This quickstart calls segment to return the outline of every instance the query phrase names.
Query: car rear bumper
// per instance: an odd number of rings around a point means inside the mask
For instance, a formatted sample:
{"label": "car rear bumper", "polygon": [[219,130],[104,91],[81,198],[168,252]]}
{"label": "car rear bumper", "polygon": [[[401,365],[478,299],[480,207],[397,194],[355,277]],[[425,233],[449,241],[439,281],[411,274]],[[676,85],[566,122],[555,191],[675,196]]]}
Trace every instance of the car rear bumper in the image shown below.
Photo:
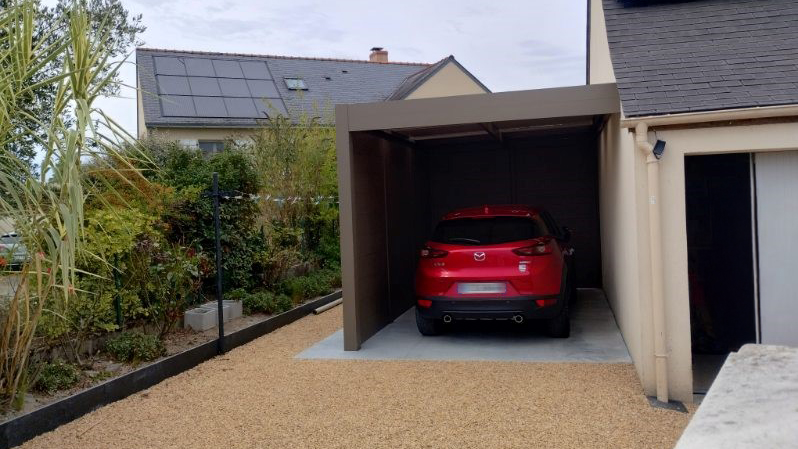
{"label": "car rear bumper", "polygon": [[[565,301],[561,295],[549,295],[547,296],[525,296],[511,297],[483,298],[428,297],[418,298],[431,301],[430,307],[417,306],[420,315],[426,318],[441,319],[448,314],[453,319],[510,319],[517,315],[521,315],[526,319],[549,319],[557,317],[564,306]],[[553,300],[557,300],[554,304],[541,306],[537,304],[537,300]]]}

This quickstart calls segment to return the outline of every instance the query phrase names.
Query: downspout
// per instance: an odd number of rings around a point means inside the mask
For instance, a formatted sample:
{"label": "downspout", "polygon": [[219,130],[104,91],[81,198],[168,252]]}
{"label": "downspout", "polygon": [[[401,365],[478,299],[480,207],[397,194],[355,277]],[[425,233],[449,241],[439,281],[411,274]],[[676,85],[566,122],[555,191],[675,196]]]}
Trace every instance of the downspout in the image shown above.
{"label": "downspout", "polygon": [[648,142],[648,125],[644,122],[638,122],[635,129],[635,140],[636,146],[646,157],[648,193],[648,209],[652,307],[653,319],[656,388],[657,401],[667,403],[669,399],[668,386],[668,360],[666,340],[666,323],[663,284],[662,242],[661,229],[661,209],[659,203],[659,161],[653,153],[653,145]]}

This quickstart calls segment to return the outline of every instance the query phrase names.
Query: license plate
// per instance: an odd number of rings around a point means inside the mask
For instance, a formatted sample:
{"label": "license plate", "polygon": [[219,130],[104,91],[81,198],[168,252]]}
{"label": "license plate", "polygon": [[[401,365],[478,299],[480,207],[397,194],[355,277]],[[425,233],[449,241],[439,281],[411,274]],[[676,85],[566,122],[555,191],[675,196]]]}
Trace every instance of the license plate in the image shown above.
{"label": "license plate", "polygon": [[506,283],[458,283],[458,294],[502,294],[506,292]]}

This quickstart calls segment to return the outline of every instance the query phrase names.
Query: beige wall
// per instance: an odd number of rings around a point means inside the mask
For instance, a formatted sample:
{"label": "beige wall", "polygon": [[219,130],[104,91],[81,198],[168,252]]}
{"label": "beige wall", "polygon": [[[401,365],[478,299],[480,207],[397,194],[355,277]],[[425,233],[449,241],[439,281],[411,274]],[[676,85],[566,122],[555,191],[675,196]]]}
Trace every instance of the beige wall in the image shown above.
{"label": "beige wall", "polygon": [[636,197],[638,178],[635,173],[637,161],[632,133],[620,127],[618,114],[613,114],[599,138],[599,183],[603,285],[628,349],[641,379],[646,379],[652,369],[651,362],[646,356],[650,349],[650,341],[645,338],[643,322],[640,318],[644,314],[645,307],[641,300],[641,262],[639,228],[640,216]]}
{"label": "beige wall", "polygon": [[187,145],[192,146],[196,145],[198,140],[244,140],[250,138],[256,131],[252,129],[240,128],[150,128],[149,133],[167,138],[173,140],[177,140]]}
{"label": "beige wall", "polygon": [[[604,286],[618,323],[635,364],[646,394],[653,395],[655,391],[651,293],[651,275],[649,263],[648,206],[645,156],[635,148],[632,131],[618,127],[619,116],[611,117],[600,138],[600,201]],[[687,250],[684,159],[686,155],[740,152],[780,151],[798,149],[798,123],[779,123],[650,130],[648,138],[651,143],[657,138],[667,142],[665,153],[660,163],[660,202],[662,214],[662,232],[664,291],[666,310],[669,385],[671,398],[688,402],[692,401],[692,372]]]}
{"label": "beige wall", "polygon": [[590,58],[589,84],[612,83],[616,82],[611,61],[602,4],[601,0],[590,0],[590,46],[589,50]]}
{"label": "beige wall", "polygon": [[142,97],[143,94],[140,87],[140,83],[137,76],[137,128],[138,138],[142,138],[146,137],[148,132],[144,118],[143,100]]}
{"label": "beige wall", "polygon": [[485,90],[469,76],[460,69],[456,64],[449,62],[442,68],[414,91],[405,99],[411,99],[441,97],[461,95],[485,93]]}
{"label": "beige wall", "polygon": [[687,267],[687,251],[684,156],[691,154],[776,151],[798,149],[798,123],[783,123],[741,126],[734,126],[658,131],[657,137],[667,142],[665,155],[660,163],[661,189],[660,197],[663,214],[663,224],[662,228],[665,288],[665,298],[671,359],[670,373],[673,377],[672,384],[677,392],[692,385],[689,298]]}

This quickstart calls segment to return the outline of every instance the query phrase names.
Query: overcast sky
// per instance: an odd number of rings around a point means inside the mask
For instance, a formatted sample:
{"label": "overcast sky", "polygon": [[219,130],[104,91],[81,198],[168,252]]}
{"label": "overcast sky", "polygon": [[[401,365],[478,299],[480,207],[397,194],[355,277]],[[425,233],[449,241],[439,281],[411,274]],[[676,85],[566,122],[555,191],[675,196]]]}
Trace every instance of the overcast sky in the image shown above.
{"label": "overcast sky", "polygon": [[[494,92],[580,84],[585,83],[585,52],[586,0],[417,0],[383,1],[347,0],[286,0],[282,1],[222,0],[121,0],[131,13],[142,14],[147,30],[141,37],[147,47],[172,49],[357,59],[367,59],[370,47],[385,46],[392,61],[434,62],[451,54]],[[99,105],[134,133],[136,128],[135,91],[125,88],[121,98],[103,100]],[[135,68],[130,64],[123,73],[123,81],[135,86]]]}

